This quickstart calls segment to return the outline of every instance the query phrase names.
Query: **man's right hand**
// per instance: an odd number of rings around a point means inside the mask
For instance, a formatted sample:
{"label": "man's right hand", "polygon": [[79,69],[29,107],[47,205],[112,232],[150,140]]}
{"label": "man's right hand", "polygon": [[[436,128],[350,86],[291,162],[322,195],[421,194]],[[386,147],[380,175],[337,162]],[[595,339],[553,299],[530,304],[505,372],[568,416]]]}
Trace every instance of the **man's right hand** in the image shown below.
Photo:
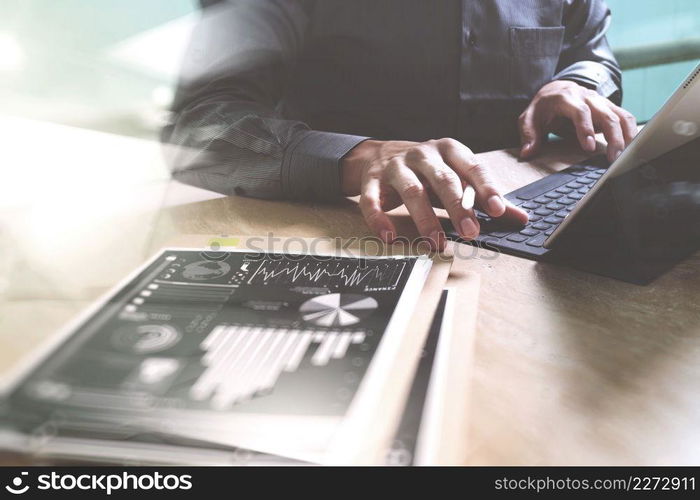
{"label": "man's right hand", "polygon": [[427,237],[434,249],[443,250],[445,242],[445,236],[434,210],[431,200],[445,208],[455,228],[463,239],[474,239],[479,235],[480,227],[473,210],[465,210],[462,206],[462,199],[465,187],[470,184],[476,191],[476,204],[491,217],[505,217],[525,225],[528,219],[526,212],[507,201],[493,185],[487,172],[469,148],[455,140],[450,138],[421,142],[366,140],[351,150],[342,161],[341,176],[341,187],[345,196],[360,196],[360,208],[368,225],[383,241],[390,243],[397,234],[394,225],[385,212],[404,204],[422,237]]}

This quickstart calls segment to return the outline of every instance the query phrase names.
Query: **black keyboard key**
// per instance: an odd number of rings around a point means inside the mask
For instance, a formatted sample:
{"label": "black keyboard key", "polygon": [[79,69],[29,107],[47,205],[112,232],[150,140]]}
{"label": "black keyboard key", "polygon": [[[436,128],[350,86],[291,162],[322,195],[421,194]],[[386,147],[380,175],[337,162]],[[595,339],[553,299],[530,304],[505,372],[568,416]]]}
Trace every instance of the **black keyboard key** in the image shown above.
{"label": "black keyboard key", "polygon": [[576,176],[582,176],[586,174],[586,170],[584,168],[578,167],[571,167],[566,170],[568,174]]}
{"label": "black keyboard key", "polygon": [[547,230],[551,228],[551,226],[552,225],[541,222],[539,222],[532,225],[532,228],[542,231]]}
{"label": "black keyboard key", "polygon": [[548,192],[572,180],[572,176],[568,175],[565,173],[556,174],[550,175],[531,184],[519,189],[514,193],[516,197],[522,200],[529,200],[538,197],[543,193]]}
{"label": "black keyboard key", "polygon": [[520,231],[521,236],[522,235],[524,235],[530,237],[540,234],[540,231],[535,230],[530,228],[527,228]]}
{"label": "black keyboard key", "polygon": [[579,178],[578,181],[579,182],[585,184],[591,184],[595,183],[595,180],[587,177],[583,178]]}
{"label": "black keyboard key", "polygon": [[511,235],[506,238],[508,241],[517,242],[522,242],[528,239],[528,237],[517,233]]}
{"label": "black keyboard key", "polygon": [[555,192],[546,193],[544,196],[552,200],[555,200],[564,195],[555,191]]}
{"label": "black keyboard key", "polygon": [[566,209],[565,209],[556,213],[554,216],[557,217],[565,218],[568,214],[570,212]]}
{"label": "black keyboard key", "polygon": [[596,180],[602,177],[603,174],[598,172],[591,172],[587,174],[586,177]]}
{"label": "black keyboard key", "polygon": [[567,196],[568,197],[564,197],[558,200],[557,203],[568,206],[569,205],[575,204],[577,201],[576,199],[573,199]]}
{"label": "black keyboard key", "polygon": [[598,167],[588,165],[590,166],[584,166],[584,169],[590,172],[592,171],[595,172],[600,172],[605,171],[605,169]]}
{"label": "black keyboard key", "polygon": [[549,210],[545,208],[541,208],[533,212],[537,215],[541,216],[545,216],[545,217],[550,215],[554,212],[551,210]]}
{"label": "black keyboard key", "polygon": [[555,215],[556,216],[546,217],[548,218],[544,219],[544,222],[551,224],[555,224],[556,225],[560,224],[563,219],[562,217],[559,217]]}
{"label": "black keyboard key", "polygon": [[534,199],[533,201],[541,205],[546,204],[550,202],[550,199],[543,196],[541,196],[539,197]]}
{"label": "black keyboard key", "polygon": [[568,195],[568,197],[577,201],[583,198],[584,195],[580,193],[572,193]]}
{"label": "black keyboard key", "polygon": [[586,185],[578,182],[571,182],[566,185],[566,186],[571,188],[574,189],[579,189],[585,186]]}
{"label": "black keyboard key", "polygon": [[532,202],[533,201],[529,201],[524,203],[521,205],[522,208],[527,209],[533,210],[539,208],[540,206],[540,204]]}
{"label": "black keyboard key", "polygon": [[542,247],[548,237],[544,234],[541,234],[527,241],[526,244],[527,245],[534,247]]}
{"label": "black keyboard key", "polygon": [[499,238],[499,239],[504,237],[510,234],[510,232],[500,232],[497,231],[493,232],[489,232],[485,234],[485,236]]}
{"label": "black keyboard key", "polygon": [[545,235],[548,236],[549,236],[554,232],[555,228],[553,228],[545,232]]}
{"label": "black keyboard key", "polygon": [[551,203],[547,205],[546,206],[545,208],[549,210],[556,211],[560,210],[566,206],[561,204],[554,202],[556,203]]}
{"label": "black keyboard key", "polygon": [[562,194],[568,194],[572,192],[573,191],[571,188],[565,187],[561,187],[556,190],[556,191]]}
{"label": "black keyboard key", "polygon": [[529,215],[529,221],[532,222],[536,222],[542,219],[542,217],[537,215]]}

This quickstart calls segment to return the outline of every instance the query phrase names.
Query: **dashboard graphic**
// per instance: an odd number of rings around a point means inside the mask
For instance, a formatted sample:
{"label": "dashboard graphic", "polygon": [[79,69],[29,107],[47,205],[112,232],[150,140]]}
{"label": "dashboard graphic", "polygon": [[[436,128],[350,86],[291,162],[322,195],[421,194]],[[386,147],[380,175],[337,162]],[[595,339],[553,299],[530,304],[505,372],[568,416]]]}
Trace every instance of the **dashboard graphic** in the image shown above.
{"label": "dashboard graphic", "polygon": [[134,325],[130,324],[116,330],[113,339],[115,347],[138,354],[157,352],[165,350],[171,347],[179,341],[180,337],[180,333],[173,327],[167,324],[152,324]]}
{"label": "dashboard graphic", "polygon": [[275,259],[266,259],[262,260],[250,277],[247,283],[253,285],[301,285],[312,286],[320,284],[329,287],[361,287],[365,290],[389,290],[397,287],[406,268],[406,262],[384,261],[374,262],[368,259],[358,261],[351,259],[344,260],[321,258],[313,261],[304,260],[300,262]]}
{"label": "dashboard graphic", "polygon": [[378,306],[377,301],[372,297],[355,294],[347,294],[334,293],[311,298],[302,304],[300,311],[304,320],[319,326],[331,326],[336,327],[341,326],[349,326],[357,323],[371,314]]}
{"label": "dashboard graphic", "polygon": [[298,370],[303,359],[313,350],[310,363],[315,366],[325,366],[333,359],[343,359],[351,344],[362,344],[365,339],[365,333],[361,331],[351,332],[296,330],[256,327],[242,327],[222,325],[216,327],[204,341],[201,346],[205,353],[201,361],[207,368],[190,390],[190,396],[196,400],[211,399],[212,406],[218,409],[226,409],[257,394],[264,394],[274,389],[277,381],[283,372],[294,372]]}
{"label": "dashboard graphic", "polygon": [[183,278],[190,279],[196,281],[208,280],[213,278],[217,278],[226,275],[230,270],[230,265],[225,262],[217,261],[207,261],[205,260],[192,263],[185,266],[183,270]]}
{"label": "dashboard graphic", "polygon": [[19,385],[10,398],[17,407],[30,408],[32,412],[79,409],[86,415],[117,407],[122,412],[141,411],[144,407],[249,414],[341,416],[346,412],[378,347],[418,259],[405,257],[358,258],[241,252],[200,252],[196,250],[165,250],[86,321],[44,362]]}

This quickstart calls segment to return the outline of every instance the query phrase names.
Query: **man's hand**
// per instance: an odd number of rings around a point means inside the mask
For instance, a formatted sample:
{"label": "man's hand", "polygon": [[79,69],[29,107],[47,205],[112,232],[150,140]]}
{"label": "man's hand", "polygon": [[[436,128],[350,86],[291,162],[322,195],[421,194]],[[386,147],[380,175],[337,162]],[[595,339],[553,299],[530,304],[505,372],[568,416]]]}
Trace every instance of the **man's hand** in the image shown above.
{"label": "man's hand", "polygon": [[465,210],[461,202],[465,186],[470,185],[476,190],[476,201],[480,208],[493,217],[508,217],[524,225],[528,219],[527,213],[507,201],[492,184],[485,168],[479,163],[470,149],[454,139],[439,139],[421,143],[398,141],[364,141],[349,152],[342,162],[341,182],[343,193],[347,196],[360,195],[360,208],[368,225],[383,241],[390,243],[397,234],[394,225],[385,212],[404,204],[422,236],[427,237],[435,249],[443,250],[445,241],[444,233],[433,209],[432,200],[446,209],[455,228],[464,239],[472,239],[478,236],[480,228],[473,209]]}
{"label": "man's hand", "polygon": [[612,163],[633,139],[638,130],[636,120],[632,114],[593,91],[574,82],[561,80],[551,82],[541,88],[519,119],[519,126],[522,146],[520,158],[527,159],[537,154],[550,131],[556,132],[561,124],[561,119],[568,119],[574,126],[578,142],[585,151],[592,152],[596,149],[595,133],[601,130],[607,142],[607,158]]}

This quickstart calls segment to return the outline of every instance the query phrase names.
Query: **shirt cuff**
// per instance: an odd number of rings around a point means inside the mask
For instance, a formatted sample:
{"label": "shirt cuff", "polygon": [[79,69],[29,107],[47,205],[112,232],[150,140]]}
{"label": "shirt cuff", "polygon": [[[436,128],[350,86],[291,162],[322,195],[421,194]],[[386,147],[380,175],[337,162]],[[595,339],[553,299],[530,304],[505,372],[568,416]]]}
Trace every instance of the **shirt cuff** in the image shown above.
{"label": "shirt cuff", "polygon": [[621,89],[619,83],[614,80],[609,71],[603,64],[593,61],[579,61],[566,68],[553,77],[553,80],[570,80],[580,84],[597,92],[604,97],[615,100],[621,96]]}
{"label": "shirt cuff", "polygon": [[281,184],[284,195],[288,198],[322,200],[336,200],[342,197],[340,169],[340,161],[349,151],[368,137],[358,136],[316,131],[306,131],[299,134],[286,150],[282,163],[281,176]]}

